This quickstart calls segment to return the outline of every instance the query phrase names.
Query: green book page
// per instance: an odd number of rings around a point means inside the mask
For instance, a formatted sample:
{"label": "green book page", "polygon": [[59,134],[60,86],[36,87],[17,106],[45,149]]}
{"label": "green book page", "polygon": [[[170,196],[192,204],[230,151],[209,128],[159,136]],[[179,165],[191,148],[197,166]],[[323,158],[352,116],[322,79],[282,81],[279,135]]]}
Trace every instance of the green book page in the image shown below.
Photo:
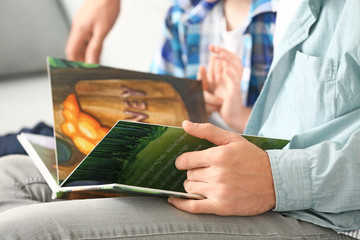
{"label": "green book page", "polygon": [[279,139],[262,137],[249,135],[242,135],[242,137],[243,137],[250,142],[251,142],[260,148],[264,150],[277,149],[281,149],[287,145],[290,141],[291,140],[283,139]]}
{"label": "green book page", "polygon": [[[185,152],[201,150],[214,146],[214,144],[206,140],[197,138],[187,134],[182,128],[125,121],[118,121],[108,134],[80,164],[70,176],[64,182],[61,186],[77,186],[115,183],[141,187],[183,192],[183,182],[186,178],[186,171],[180,171],[176,169],[175,164],[176,158]],[[263,149],[281,149],[290,141],[279,139],[275,139],[244,135],[244,138]]]}
{"label": "green book page", "polygon": [[183,186],[183,182],[186,178],[186,171],[180,171],[175,168],[175,161],[178,156],[185,152],[205,149],[215,145],[206,140],[200,139],[187,134],[182,128],[140,123],[123,121],[119,121],[111,130],[108,134],[83,161],[68,178],[64,182],[61,186],[71,186],[97,184],[104,184],[115,183],[143,187],[174,191],[184,191]]}

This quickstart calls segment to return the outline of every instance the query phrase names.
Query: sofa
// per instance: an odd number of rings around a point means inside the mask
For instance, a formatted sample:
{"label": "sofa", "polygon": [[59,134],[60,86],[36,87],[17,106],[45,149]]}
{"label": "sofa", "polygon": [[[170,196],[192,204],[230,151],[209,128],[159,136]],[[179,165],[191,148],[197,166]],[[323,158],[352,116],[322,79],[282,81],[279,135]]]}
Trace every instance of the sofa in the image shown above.
{"label": "sofa", "polygon": [[0,125],[0,135],[18,131],[24,127],[33,127],[37,122],[42,121],[52,125],[50,94],[46,70],[46,56],[51,56],[64,57],[64,49],[70,28],[70,22],[66,13],[60,0],[42,1],[44,0],[34,0],[30,1],[24,0],[2,0],[0,10],[0,31],[1,35],[0,42],[0,108],[1,112]]}

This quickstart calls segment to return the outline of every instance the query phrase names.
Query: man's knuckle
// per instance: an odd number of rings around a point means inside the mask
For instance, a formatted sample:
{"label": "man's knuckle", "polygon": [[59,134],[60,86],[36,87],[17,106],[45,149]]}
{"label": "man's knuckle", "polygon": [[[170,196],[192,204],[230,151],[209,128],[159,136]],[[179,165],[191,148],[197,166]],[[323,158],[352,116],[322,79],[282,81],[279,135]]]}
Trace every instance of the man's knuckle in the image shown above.
{"label": "man's knuckle", "polygon": [[193,186],[191,182],[187,180],[185,180],[183,184],[185,191],[189,193],[193,193]]}
{"label": "man's knuckle", "polygon": [[184,169],[186,168],[189,161],[186,155],[184,153],[182,156],[177,159],[176,163],[176,167],[179,169]]}
{"label": "man's knuckle", "polygon": [[219,183],[223,182],[223,180],[222,176],[221,176],[217,174],[213,176],[212,179],[213,182],[218,184]]}
{"label": "man's knuckle", "polygon": [[192,180],[193,176],[193,172],[188,170],[187,173],[187,178],[188,180]]}
{"label": "man's knuckle", "polygon": [[223,151],[220,151],[216,153],[213,157],[213,162],[214,164],[220,166],[224,166],[222,165],[226,162],[227,158],[227,157]]}
{"label": "man's knuckle", "polygon": [[221,183],[218,183],[216,188],[215,193],[218,199],[224,200],[228,199],[229,196],[234,194],[236,191],[237,190],[233,188],[235,187],[230,186],[228,180],[227,182],[226,180]]}
{"label": "man's knuckle", "polygon": [[229,192],[229,190],[225,187],[224,186],[220,187],[217,191],[217,195],[218,199],[225,199],[229,197],[230,194],[231,196],[231,192]]}
{"label": "man's knuckle", "polygon": [[203,129],[207,131],[205,132],[212,131],[214,129],[214,125],[213,125],[210,123],[204,123],[203,125]]}

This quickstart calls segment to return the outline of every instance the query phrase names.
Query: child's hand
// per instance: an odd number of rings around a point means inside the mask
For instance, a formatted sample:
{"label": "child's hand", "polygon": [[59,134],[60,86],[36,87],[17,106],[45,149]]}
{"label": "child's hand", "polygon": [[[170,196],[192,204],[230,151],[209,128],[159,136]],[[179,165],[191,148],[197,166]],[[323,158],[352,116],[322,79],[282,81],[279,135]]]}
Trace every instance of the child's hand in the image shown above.
{"label": "child's hand", "polygon": [[[240,86],[243,72],[243,67],[240,58],[235,54],[223,48],[218,46],[210,45],[209,49],[213,54],[210,60],[209,69],[215,81],[222,81],[218,78],[226,78],[233,77],[229,79],[230,83],[223,83],[229,87],[231,82],[235,86]],[[221,66],[217,66],[220,61]],[[217,59],[217,61],[214,60]]]}
{"label": "child's hand", "polygon": [[103,43],[106,36],[113,26],[120,12],[120,0],[109,0],[97,1],[87,0],[76,14],[73,21],[69,38],[66,47],[66,55],[69,60],[80,61],[84,61],[90,63],[99,63],[99,61]]}
{"label": "child's hand", "polygon": [[252,109],[243,106],[242,101],[241,89],[240,88],[243,70],[243,67],[241,63],[241,59],[231,52],[221,47],[210,45],[209,50],[214,53],[211,57],[209,63],[208,70],[207,73],[204,67],[200,67],[198,76],[203,82],[204,98],[205,96],[206,107],[208,114],[214,111],[218,111],[226,123],[231,127],[239,132],[243,132],[249,115]]}
{"label": "child's hand", "polygon": [[213,112],[217,111],[220,112],[221,107],[223,103],[223,99],[220,97],[216,96],[213,92],[213,83],[209,81],[208,75],[206,71],[205,67],[201,66],[199,69],[197,78],[198,80],[202,80],[202,85],[205,102],[206,110],[208,115],[210,115],[212,111]]}

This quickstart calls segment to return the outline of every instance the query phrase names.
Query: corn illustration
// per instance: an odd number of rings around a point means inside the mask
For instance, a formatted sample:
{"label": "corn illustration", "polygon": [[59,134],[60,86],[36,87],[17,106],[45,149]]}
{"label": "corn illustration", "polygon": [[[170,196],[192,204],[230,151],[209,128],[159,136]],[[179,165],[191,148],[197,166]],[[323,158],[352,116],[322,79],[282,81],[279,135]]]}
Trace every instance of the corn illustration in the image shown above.
{"label": "corn illustration", "polygon": [[76,98],[75,94],[70,94],[63,103],[63,109],[62,113],[65,120],[60,126],[63,133],[70,138],[71,138],[74,144],[78,149],[81,152],[86,155],[89,153],[108,132],[110,129],[101,126],[97,120],[88,114],[81,112],[78,102]]}

